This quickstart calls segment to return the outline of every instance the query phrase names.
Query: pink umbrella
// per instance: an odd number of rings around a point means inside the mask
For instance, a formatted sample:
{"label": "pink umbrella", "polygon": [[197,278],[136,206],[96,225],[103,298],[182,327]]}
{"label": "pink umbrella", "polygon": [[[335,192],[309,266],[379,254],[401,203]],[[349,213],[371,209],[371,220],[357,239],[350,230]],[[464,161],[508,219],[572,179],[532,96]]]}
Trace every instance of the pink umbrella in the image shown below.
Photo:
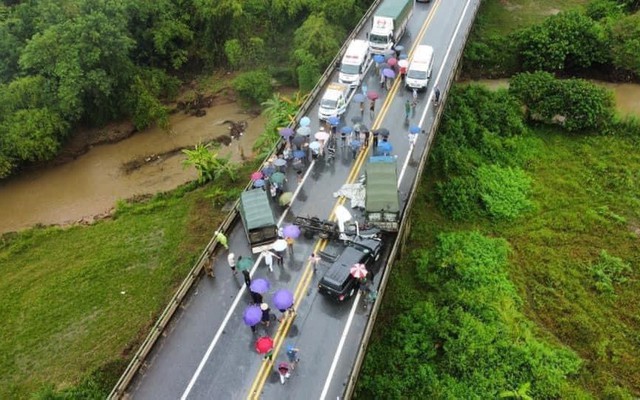
{"label": "pink umbrella", "polygon": [[354,278],[359,279],[365,278],[368,273],[368,272],[365,265],[360,263],[356,263],[351,267],[350,272],[351,274]]}
{"label": "pink umbrella", "polygon": [[254,181],[258,180],[263,178],[263,173],[259,171],[258,171],[251,173],[251,180]]}
{"label": "pink umbrella", "polygon": [[387,64],[390,66],[392,66],[396,65],[397,61],[397,59],[392,57],[387,60]]}
{"label": "pink umbrella", "polygon": [[263,337],[258,338],[255,344],[255,348],[257,352],[261,354],[265,354],[272,350],[273,348],[273,339],[267,336],[263,336]]}
{"label": "pink umbrella", "polygon": [[367,92],[367,96],[370,100],[374,100],[378,99],[379,96],[378,93],[372,90],[371,90]]}

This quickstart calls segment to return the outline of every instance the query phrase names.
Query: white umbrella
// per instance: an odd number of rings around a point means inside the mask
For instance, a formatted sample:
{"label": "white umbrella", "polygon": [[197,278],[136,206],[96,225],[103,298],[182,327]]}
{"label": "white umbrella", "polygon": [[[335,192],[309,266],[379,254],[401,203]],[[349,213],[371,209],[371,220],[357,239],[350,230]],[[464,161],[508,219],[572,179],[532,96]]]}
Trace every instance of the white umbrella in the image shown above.
{"label": "white umbrella", "polygon": [[287,244],[286,240],[282,239],[277,239],[272,245],[272,249],[279,252],[279,251],[283,251],[286,250],[287,246]]}
{"label": "white umbrella", "polygon": [[350,273],[354,278],[359,279],[365,278],[368,273],[368,270],[367,270],[365,265],[360,263],[355,263],[350,269]]}
{"label": "white umbrella", "polygon": [[320,149],[321,147],[321,146],[320,142],[316,141],[314,141],[309,144],[309,148],[316,151]]}
{"label": "white umbrella", "polygon": [[330,136],[328,132],[324,131],[319,131],[315,133],[315,139],[321,141],[326,141],[329,137]]}
{"label": "white umbrella", "polygon": [[402,68],[404,68],[408,67],[408,60],[404,59],[398,61],[398,66]]}
{"label": "white umbrella", "polygon": [[309,136],[311,132],[310,128],[307,126],[301,126],[296,131],[298,135],[303,136]]}

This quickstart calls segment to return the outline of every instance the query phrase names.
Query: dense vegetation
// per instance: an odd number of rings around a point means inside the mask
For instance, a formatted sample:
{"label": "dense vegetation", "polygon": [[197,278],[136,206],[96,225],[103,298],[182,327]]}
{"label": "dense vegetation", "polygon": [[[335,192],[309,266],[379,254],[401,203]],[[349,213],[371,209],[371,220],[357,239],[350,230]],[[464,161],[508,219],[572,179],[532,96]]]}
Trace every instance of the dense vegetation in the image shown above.
{"label": "dense vegetation", "polygon": [[521,14],[542,15],[546,4],[552,11],[557,7],[567,7],[574,3],[578,5],[586,1],[571,0],[558,4],[554,2],[534,3],[536,7],[513,17],[513,13],[504,14],[499,21],[500,12],[505,6],[493,1],[485,1],[464,56],[465,74],[472,76],[507,77],[517,72],[538,71],[622,80],[636,80],[640,78],[640,2],[636,0],[592,0],[582,7],[560,12],[532,25],[522,24],[511,30]]}
{"label": "dense vegetation", "polygon": [[[419,198],[412,214],[412,229],[408,245],[411,250],[396,265],[359,383],[358,398],[403,398],[406,393],[422,398],[629,398],[640,393],[640,346],[635,333],[640,327],[637,315],[640,239],[638,203],[640,199],[640,154],[634,149],[640,142],[640,124],[632,120],[619,121],[613,116],[611,99],[595,86],[580,80],[557,81],[545,75],[532,77],[583,94],[582,104],[556,108],[566,119],[528,118],[536,104],[520,84],[533,76],[526,74],[512,78],[510,91],[491,92],[479,86],[456,86],[450,96]],[[584,125],[576,137],[574,119]],[[611,135],[597,135],[602,123]]]}
{"label": "dense vegetation", "polygon": [[259,103],[271,97],[271,76],[287,84],[298,83],[304,91],[313,86],[321,72],[339,48],[345,35],[358,20],[371,0],[302,0],[292,1],[270,0],[162,0],[156,1],[56,0],[20,1],[6,0],[0,6],[0,162],[0,179],[26,163],[51,159],[56,155],[65,139],[78,127],[101,125],[114,119],[130,118],[138,130],[155,123],[167,124],[169,110],[162,102],[176,98],[182,78],[223,66],[235,70],[253,70],[239,76],[235,86],[242,98]]}

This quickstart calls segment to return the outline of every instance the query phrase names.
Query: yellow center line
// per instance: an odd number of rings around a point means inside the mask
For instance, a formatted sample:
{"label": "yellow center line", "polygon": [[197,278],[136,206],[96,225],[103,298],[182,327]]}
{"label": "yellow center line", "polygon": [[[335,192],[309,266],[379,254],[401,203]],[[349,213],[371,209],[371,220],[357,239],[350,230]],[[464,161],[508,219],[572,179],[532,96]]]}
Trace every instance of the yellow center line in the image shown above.
{"label": "yellow center line", "polygon": [[[294,321],[295,316],[289,315],[283,319],[274,337],[274,343],[273,356],[271,360],[264,360],[248,393],[248,399],[258,399],[264,385],[274,363],[273,359],[277,356],[284,341],[284,339]],[[390,107],[397,92],[402,84],[402,80],[398,76],[395,80],[370,130],[372,131],[379,128]],[[300,279],[294,293],[294,308],[298,309],[301,302],[304,297],[303,294],[307,289],[313,276],[313,267],[310,261],[307,261],[303,275]],[[353,183],[357,178],[364,163],[368,156],[369,149],[372,145],[372,140],[366,145],[358,155],[347,178],[346,183]],[[430,24],[441,1],[435,1],[429,13],[414,42],[408,55],[410,59],[426,33],[426,30]],[[328,241],[324,239],[319,239],[314,246],[313,253],[317,254],[326,248]],[[346,201],[346,197],[340,197],[336,202],[329,215],[329,220],[334,220],[336,209]]]}

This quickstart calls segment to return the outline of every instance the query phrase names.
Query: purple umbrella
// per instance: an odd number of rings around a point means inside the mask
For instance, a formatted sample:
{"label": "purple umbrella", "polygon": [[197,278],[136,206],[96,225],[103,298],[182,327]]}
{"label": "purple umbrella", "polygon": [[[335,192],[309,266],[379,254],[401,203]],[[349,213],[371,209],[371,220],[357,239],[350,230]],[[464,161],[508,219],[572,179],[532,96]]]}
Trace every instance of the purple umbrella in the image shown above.
{"label": "purple umbrella", "polygon": [[261,320],[262,316],[262,311],[258,305],[250,305],[244,310],[243,319],[246,325],[250,326],[254,326],[258,324]]}
{"label": "purple umbrella", "polygon": [[395,78],[395,72],[391,69],[387,68],[382,71],[382,73],[383,75],[388,78]]}
{"label": "purple umbrella", "polygon": [[292,225],[288,225],[283,228],[283,236],[288,237],[295,239],[298,238],[301,232],[299,227],[295,225],[291,224]]}
{"label": "purple umbrella", "polygon": [[261,294],[265,293],[269,290],[270,286],[270,284],[266,279],[262,278],[253,279],[250,285],[250,290],[253,292]]}
{"label": "purple umbrella", "polygon": [[294,130],[292,128],[288,128],[282,128],[279,130],[279,134],[284,138],[287,138],[294,134]]}
{"label": "purple umbrella", "polygon": [[272,301],[274,306],[279,310],[285,310],[292,306],[294,302],[294,297],[292,292],[286,289],[280,289],[275,292],[272,297]]}

